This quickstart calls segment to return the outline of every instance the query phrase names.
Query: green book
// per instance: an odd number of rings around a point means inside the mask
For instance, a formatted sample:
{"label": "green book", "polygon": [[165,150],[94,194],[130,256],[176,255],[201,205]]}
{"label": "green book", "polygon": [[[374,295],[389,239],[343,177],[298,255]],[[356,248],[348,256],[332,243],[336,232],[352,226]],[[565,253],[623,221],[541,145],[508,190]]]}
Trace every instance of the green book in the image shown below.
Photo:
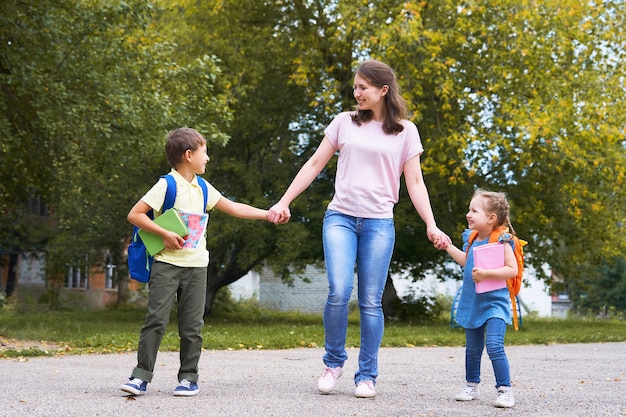
{"label": "green book", "polygon": [[[167,230],[172,231],[183,237],[188,234],[188,230],[187,226],[179,214],[176,209],[169,209],[153,220],[155,223]],[[158,235],[140,229],[138,232],[146,248],[149,255],[153,256],[161,251],[165,248],[162,237]]]}

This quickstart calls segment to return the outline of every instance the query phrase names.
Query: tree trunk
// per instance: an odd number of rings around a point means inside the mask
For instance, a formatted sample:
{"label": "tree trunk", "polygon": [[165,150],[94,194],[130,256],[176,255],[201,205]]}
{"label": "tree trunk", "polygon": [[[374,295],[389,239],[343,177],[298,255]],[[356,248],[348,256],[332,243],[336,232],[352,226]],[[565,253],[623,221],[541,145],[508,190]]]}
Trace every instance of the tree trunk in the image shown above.
{"label": "tree trunk", "polygon": [[383,312],[386,319],[393,317],[395,313],[395,307],[400,301],[394,286],[390,273],[388,274],[382,298],[382,302]]}
{"label": "tree trunk", "polygon": [[227,273],[218,274],[217,268],[212,267],[212,263],[210,261],[207,273],[207,281],[205,305],[204,316],[205,318],[209,316],[212,310],[217,293],[220,288],[230,285],[245,275],[249,271],[239,271],[231,274]]}
{"label": "tree trunk", "polygon": [[19,253],[10,253],[9,256],[8,271],[6,287],[6,294],[7,298],[11,296],[15,290],[17,283],[17,269],[19,257]]}
{"label": "tree trunk", "polygon": [[123,276],[118,278],[117,299],[117,304],[118,306],[126,304],[130,297],[129,284],[129,277]]}

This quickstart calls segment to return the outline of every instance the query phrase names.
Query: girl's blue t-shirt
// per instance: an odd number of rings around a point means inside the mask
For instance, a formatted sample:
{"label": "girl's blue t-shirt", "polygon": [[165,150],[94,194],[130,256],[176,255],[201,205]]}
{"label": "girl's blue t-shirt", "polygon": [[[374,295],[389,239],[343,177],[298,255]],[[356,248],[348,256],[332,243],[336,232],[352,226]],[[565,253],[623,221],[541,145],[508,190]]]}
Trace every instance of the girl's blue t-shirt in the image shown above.
{"label": "girl's blue t-shirt", "polygon": [[[484,245],[488,243],[488,239],[483,240],[475,240],[470,247],[467,253],[467,257],[463,275],[463,285],[457,309],[456,318],[457,323],[464,328],[469,329],[475,329],[481,327],[489,318],[499,318],[503,320],[508,324],[512,324],[510,300],[508,288],[504,288],[483,293],[476,293],[475,283],[472,278],[472,270],[474,266],[473,255],[473,251],[474,247]],[[465,230],[462,235],[463,241],[463,250],[466,251],[471,230]]]}

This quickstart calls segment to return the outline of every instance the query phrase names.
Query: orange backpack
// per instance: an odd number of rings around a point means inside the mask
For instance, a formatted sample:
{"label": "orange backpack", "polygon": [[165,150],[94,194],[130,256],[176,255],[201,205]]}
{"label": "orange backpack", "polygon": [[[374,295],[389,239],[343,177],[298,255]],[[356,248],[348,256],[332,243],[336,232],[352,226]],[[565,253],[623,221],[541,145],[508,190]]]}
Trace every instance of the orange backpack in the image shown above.
{"label": "orange backpack", "polygon": [[[514,254],[517,261],[518,271],[516,277],[506,279],[510,296],[513,314],[513,322],[515,331],[519,330],[519,324],[516,297],[521,289],[523,273],[524,263],[523,247],[528,243],[513,234],[510,234],[507,228],[504,226],[493,231],[490,235],[488,243],[498,242],[499,238],[503,233],[509,233],[512,239],[514,243]],[[469,251],[469,248],[478,235],[478,231],[472,230],[468,239],[468,243],[466,253]]]}

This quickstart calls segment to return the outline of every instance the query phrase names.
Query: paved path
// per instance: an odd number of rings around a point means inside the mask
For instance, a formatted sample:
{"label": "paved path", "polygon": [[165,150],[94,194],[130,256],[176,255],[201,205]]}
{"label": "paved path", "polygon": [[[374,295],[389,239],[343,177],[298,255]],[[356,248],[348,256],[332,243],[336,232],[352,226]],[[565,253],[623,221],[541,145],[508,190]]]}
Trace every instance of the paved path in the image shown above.
{"label": "paved path", "polygon": [[135,363],[135,354],[73,355],[49,358],[9,359],[0,360],[0,417],[85,416],[194,416],[209,417],[278,416],[348,416],[352,417],[477,416],[626,416],[626,343],[536,346],[507,346],[516,403],[513,409],[497,409],[491,405],[495,397],[493,373],[487,355],[483,359],[481,398],[468,403],[458,402],[452,399],[462,385],[464,377],[464,348],[382,348],[380,354],[380,374],[377,385],[378,395],[375,399],[358,399],[353,396],[354,385],[352,381],[358,350],[350,348],[346,371],[333,395],[319,395],[314,388],[322,369],[322,348],[267,351],[204,351],[200,365],[200,394],[194,397],[174,397],[171,393],[177,381],[178,353],[159,353],[153,382],[148,385],[148,394],[140,397],[128,397],[118,388],[129,375]]}

